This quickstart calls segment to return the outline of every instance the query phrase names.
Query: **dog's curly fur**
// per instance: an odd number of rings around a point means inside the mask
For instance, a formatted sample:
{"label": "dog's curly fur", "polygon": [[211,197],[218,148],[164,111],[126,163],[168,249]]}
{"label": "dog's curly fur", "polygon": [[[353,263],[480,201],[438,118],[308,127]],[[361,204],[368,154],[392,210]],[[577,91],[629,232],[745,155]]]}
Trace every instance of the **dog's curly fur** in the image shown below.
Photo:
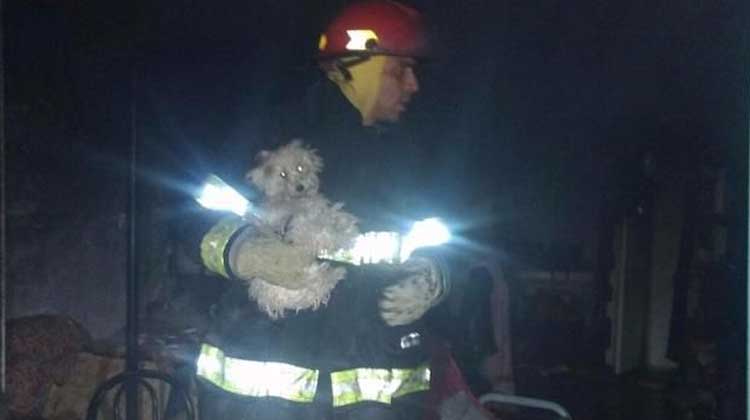
{"label": "dog's curly fur", "polygon": [[[259,209],[260,219],[284,239],[295,246],[305,248],[316,256],[322,251],[333,252],[351,245],[359,233],[356,218],[343,210],[343,203],[333,204],[319,193],[319,174],[323,168],[323,161],[314,150],[306,146],[298,139],[273,151],[262,151],[257,157],[258,165],[247,173],[246,178],[264,194],[265,198]],[[286,310],[318,309],[321,304],[326,304],[331,292],[338,282],[346,276],[346,270],[342,267],[333,267],[324,262],[316,262],[306,269],[303,289],[290,290],[257,278],[249,283],[249,294],[270,317],[275,319],[283,316]]]}

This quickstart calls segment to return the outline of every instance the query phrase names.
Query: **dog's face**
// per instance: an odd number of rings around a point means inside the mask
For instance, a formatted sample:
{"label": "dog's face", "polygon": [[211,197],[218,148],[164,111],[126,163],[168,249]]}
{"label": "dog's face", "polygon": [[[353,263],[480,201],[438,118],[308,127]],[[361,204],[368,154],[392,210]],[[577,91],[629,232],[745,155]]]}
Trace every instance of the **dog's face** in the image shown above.
{"label": "dog's face", "polygon": [[323,164],[322,160],[315,151],[303,145],[298,139],[273,151],[261,151],[257,157],[258,165],[246,174],[246,178],[263,192],[269,199],[282,199],[302,197],[317,194],[319,187],[319,177]]}

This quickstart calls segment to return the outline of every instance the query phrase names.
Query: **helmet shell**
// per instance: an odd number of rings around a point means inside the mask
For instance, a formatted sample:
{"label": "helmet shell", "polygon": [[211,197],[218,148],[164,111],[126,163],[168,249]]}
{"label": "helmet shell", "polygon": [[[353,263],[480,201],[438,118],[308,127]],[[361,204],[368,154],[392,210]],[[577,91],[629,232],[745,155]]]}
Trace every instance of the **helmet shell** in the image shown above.
{"label": "helmet shell", "polygon": [[421,14],[412,8],[391,0],[370,0],[357,2],[346,7],[330,22],[325,31],[320,37],[318,57],[324,59],[352,55],[391,55],[417,57],[425,56],[427,52],[427,44],[425,27]]}

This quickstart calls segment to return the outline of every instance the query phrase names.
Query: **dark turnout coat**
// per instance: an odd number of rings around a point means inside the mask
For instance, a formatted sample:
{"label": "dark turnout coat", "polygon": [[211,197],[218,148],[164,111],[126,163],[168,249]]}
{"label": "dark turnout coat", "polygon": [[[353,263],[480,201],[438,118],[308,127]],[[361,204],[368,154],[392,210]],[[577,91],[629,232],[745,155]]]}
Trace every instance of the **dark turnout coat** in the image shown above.
{"label": "dark turnout coat", "polygon": [[312,87],[304,100],[294,106],[290,112],[285,112],[280,124],[278,139],[283,143],[297,137],[318,151],[324,162],[324,167],[321,177],[321,192],[333,201],[343,202],[346,209],[360,219],[362,230],[398,230],[406,228],[412,220],[436,215],[431,212],[430,194],[433,168],[429,161],[429,150],[419,145],[400,125],[362,126],[360,114],[347,100],[334,84],[327,80],[321,80]]}
{"label": "dark turnout coat", "polygon": [[[223,352],[221,357],[259,362],[277,362],[314,370],[319,374],[313,401],[301,402],[275,397],[238,395],[204,380],[201,412],[205,418],[302,419],[345,418],[391,420],[423,418],[425,388],[419,384],[419,373],[403,385],[406,392],[397,392],[388,402],[368,400],[337,407],[334,385],[336,372],[358,370],[366,375],[376,372],[428,371],[428,375],[420,377],[429,385],[429,344],[432,339],[422,320],[406,326],[390,327],[379,316],[378,301],[384,288],[397,278],[367,266],[357,267],[349,266],[347,277],[338,284],[326,305],[316,310],[303,310],[276,320],[269,319],[249,300],[244,286],[235,281],[217,307],[213,326],[206,340]],[[409,223],[425,214],[422,181],[425,177],[420,161],[423,156],[414,143],[399,136],[395,128],[363,127],[359,122],[359,115],[332,83],[323,81],[312,89],[309,96],[286,112],[277,137],[283,144],[297,137],[317,149],[325,164],[320,189],[331,201],[344,202],[346,210],[360,218],[362,230],[403,230]],[[352,395],[369,393],[364,388],[381,379],[363,378],[350,391]]]}

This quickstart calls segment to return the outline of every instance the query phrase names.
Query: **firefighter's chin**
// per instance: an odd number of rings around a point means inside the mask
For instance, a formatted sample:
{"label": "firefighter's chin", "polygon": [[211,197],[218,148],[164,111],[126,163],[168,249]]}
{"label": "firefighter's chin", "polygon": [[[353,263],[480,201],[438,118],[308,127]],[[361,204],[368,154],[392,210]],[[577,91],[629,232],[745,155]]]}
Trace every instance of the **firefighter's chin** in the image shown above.
{"label": "firefighter's chin", "polygon": [[382,112],[382,114],[378,120],[382,122],[395,123],[400,121],[403,114],[407,111],[407,107],[406,103],[399,103],[390,107],[386,112]]}
{"label": "firefighter's chin", "polygon": [[405,103],[399,103],[395,108],[393,112],[392,121],[395,122],[399,121],[404,113],[407,111],[407,104]]}

